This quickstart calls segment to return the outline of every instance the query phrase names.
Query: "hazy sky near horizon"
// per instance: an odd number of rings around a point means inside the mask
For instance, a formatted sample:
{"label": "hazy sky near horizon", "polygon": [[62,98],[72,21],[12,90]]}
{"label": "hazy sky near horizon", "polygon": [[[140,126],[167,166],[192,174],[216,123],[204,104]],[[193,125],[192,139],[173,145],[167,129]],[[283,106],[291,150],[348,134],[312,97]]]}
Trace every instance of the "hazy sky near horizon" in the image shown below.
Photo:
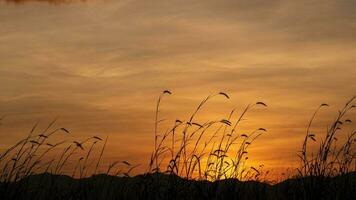
{"label": "hazy sky near horizon", "polygon": [[[73,133],[73,137],[83,137],[91,135],[109,136],[108,153],[112,159],[126,159],[145,164],[152,148],[154,109],[156,99],[162,90],[169,89],[174,94],[164,99],[162,116],[171,120],[187,117],[205,96],[221,91],[228,93],[232,99],[215,98],[203,111],[201,120],[223,118],[235,107],[240,112],[247,104],[263,100],[269,107],[253,110],[246,121],[246,129],[264,127],[269,132],[261,138],[251,150],[251,159],[272,168],[287,167],[295,164],[297,151],[303,139],[307,122],[318,105],[325,102],[332,106],[320,114],[316,127],[324,128],[337,112],[334,112],[356,93],[356,2],[351,0],[266,1],[262,0],[217,0],[193,1],[175,0],[170,1],[118,0],[93,1],[56,4],[38,1],[26,1],[20,4],[0,0],[0,115],[5,114],[0,126],[0,149],[4,148],[25,135],[38,119],[43,127],[59,115],[58,126],[66,127]],[[355,118],[353,112],[349,118]],[[351,131],[355,125],[349,125]]]}

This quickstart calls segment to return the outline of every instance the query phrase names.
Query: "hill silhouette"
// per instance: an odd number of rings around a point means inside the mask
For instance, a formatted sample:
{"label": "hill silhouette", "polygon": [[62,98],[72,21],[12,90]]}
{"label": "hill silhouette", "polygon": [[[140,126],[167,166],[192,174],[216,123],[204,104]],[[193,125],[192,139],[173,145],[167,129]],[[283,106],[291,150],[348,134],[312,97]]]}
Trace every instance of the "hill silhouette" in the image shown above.
{"label": "hill silhouette", "polygon": [[350,173],[330,178],[322,177],[309,177],[289,179],[274,185],[253,181],[240,181],[236,179],[227,179],[213,182],[207,181],[188,180],[174,175],[168,175],[159,173],[139,175],[134,177],[120,177],[103,174],[81,179],[75,179],[67,175],[39,174],[29,176],[16,182],[5,183],[1,183],[0,188],[0,199],[88,199],[195,199],[279,199],[355,199],[356,195],[356,172]]}

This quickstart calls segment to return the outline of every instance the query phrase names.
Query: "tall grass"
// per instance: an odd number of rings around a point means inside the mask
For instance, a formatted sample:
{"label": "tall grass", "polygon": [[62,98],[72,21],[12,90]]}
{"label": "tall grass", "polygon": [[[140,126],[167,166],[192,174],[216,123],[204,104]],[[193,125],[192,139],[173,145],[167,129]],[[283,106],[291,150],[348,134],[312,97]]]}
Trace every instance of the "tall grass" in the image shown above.
{"label": "tall grass", "polygon": [[[99,157],[94,155],[96,145],[104,141],[100,137],[96,136],[89,137],[82,141],[69,141],[64,138],[71,133],[66,128],[54,128],[56,120],[54,120],[43,130],[38,130],[38,123],[35,124],[29,133],[26,138],[22,139],[6,150],[0,156],[0,182],[4,183],[15,182],[34,174],[43,173],[48,173],[60,175],[64,174],[77,178],[81,178],[98,173],[101,161],[107,141],[107,137],[102,146]],[[121,163],[121,175],[128,175],[133,170],[133,166],[127,166],[128,161],[122,161],[108,166],[108,170],[101,170],[100,173],[112,174],[111,171],[115,169],[115,175],[119,175],[117,167],[117,163]],[[54,135],[59,135],[65,139],[56,142],[51,140]],[[77,164],[72,165],[73,162]]]}
{"label": "tall grass", "polygon": [[[208,103],[216,98],[231,99],[228,94],[221,92],[208,96],[201,101],[187,119],[175,119],[169,127],[162,131],[161,101],[168,96],[173,95],[169,90],[164,90],[158,98],[155,110],[155,122],[153,130],[154,143],[152,152],[149,160],[147,173],[133,178],[127,178],[138,165],[134,165],[127,161],[112,161],[108,166],[104,167],[102,162],[108,138],[104,140],[97,136],[92,136],[80,141],[70,141],[66,138],[71,132],[65,128],[57,128],[55,119],[43,130],[39,129],[38,123],[35,124],[26,137],[0,154],[0,199],[14,199],[31,196],[36,199],[50,199],[54,198],[75,199],[121,199],[252,199],[283,199],[287,197],[293,199],[346,199],[354,194],[351,189],[356,184],[349,172],[354,172],[356,168],[355,140],[356,131],[352,131],[346,135],[344,127],[352,123],[351,119],[347,118],[349,112],[354,108],[355,97],[349,100],[340,110],[334,120],[328,127],[325,134],[319,142],[316,133],[311,132],[314,122],[319,110],[329,106],[322,103],[314,113],[309,121],[299,156],[301,162],[297,177],[271,187],[265,183],[258,183],[254,181],[266,182],[269,171],[263,172],[264,165],[254,166],[249,166],[249,151],[259,137],[268,131],[264,128],[256,128],[250,132],[242,131],[242,124],[251,110],[257,107],[268,107],[264,102],[258,102],[248,105],[239,113],[234,109],[221,119],[202,122],[198,120],[198,116]],[[28,180],[35,174],[46,173],[52,174],[49,182],[45,180],[30,182],[39,184],[39,190],[30,185]],[[65,174],[80,179],[62,183],[63,177],[59,176],[61,181],[53,181],[54,174],[61,175]],[[311,142],[319,145],[315,152],[311,148]],[[252,184],[239,181],[254,180]],[[334,177],[345,174],[345,178]],[[33,190],[37,190],[38,194],[32,194]],[[58,141],[54,136],[62,138]],[[109,175],[111,176],[99,176],[99,174]],[[87,179],[90,175],[98,175]],[[291,172],[286,172],[289,178]]]}
{"label": "tall grass", "polygon": [[[339,110],[335,118],[327,128],[325,134],[319,142],[317,139],[317,134],[312,132],[311,131],[312,125],[320,109],[329,106],[328,104],[322,104],[317,108],[309,122],[300,153],[298,155],[301,162],[300,166],[297,170],[298,172],[297,177],[299,181],[297,185],[294,188],[300,196],[299,199],[347,199],[354,195],[352,189],[355,185],[355,180],[350,172],[355,172],[356,168],[356,162],[355,141],[356,131],[352,130],[349,134],[345,130],[345,126],[353,122],[350,119],[346,118],[348,114],[355,106],[353,103],[356,97],[353,97]],[[317,143],[318,147],[316,150],[311,149],[309,144],[310,142]]]}
{"label": "tall grass", "polygon": [[237,115],[233,109],[226,118],[218,120],[207,121],[203,123],[195,121],[198,114],[211,99],[221,97],[229,100],[230,98],[226,93],[222,92],[209,96],[202,100],[187,120],[175,120],[170,128],[163,132],[159,132],[159,126],[162,121],[159,116],[160,112],[160,106],[163,96],[172,95],[171,91],[165,90],[159,97],[156,105],[154,135],[154,149],[151,155],[148,172],[158,172],[172,174],[189,179],[208,180],[213,181],[232,178],[237,179],[249,179],[253,178],[257,179],[261,173],[256,167],[246,168],[246,163],[248,159],[248,151],[256,139],[267,131],[263,128],[258,128],[250,133],[242,133],[239,129],[241,122],[250,110],[257,106],[268,107],[264,102],[258,102],[247,106],[241,114]]}
{"label": "tall grass", "polygon": [[[331,177],[337,175],[345,174],[356,170],[356,154],[355,149],[356,131],[352,130],[349,134],[342,131],[344,127],[353,122],[349,119],[345,118],[352,109],[356,107],[353,103],[356,97],[353,97],[339,110],[337,115],[330,125],[329,125],[323,138],[319,143],[319,147],[316,152],[308,149],[309,142],[317,142],[316,135],[310,131],[316,116],[320,109],[324,107],[328,107],[328,104],[321,104],[314,113],[308,125],[301,151],[298,155],[301,161],[301,165],[298,169],[299,175],[303,177],[308,176],[312,176]],[[340,134],[348,134],[344,141],[338,139]]]}

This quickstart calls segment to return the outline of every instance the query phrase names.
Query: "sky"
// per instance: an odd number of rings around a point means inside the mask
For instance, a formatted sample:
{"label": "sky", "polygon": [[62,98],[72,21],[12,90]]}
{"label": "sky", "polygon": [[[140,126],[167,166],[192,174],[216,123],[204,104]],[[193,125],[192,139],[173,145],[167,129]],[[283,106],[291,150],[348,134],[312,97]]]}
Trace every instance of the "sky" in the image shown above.
{"label": "sky", "polygon": [[[241,127],[246,130],[263,126],[269,132],[262,136],[250,150],[250,158],[256,163],[262,163],[268,168],[278,170],[295,167],[298,163],[297,153],[303,140],[308,121],[316,108],[323,102],[331,105],[317,116],[315,129],[319,140],[326,127],[346,101],[355,95],[356,61],[356,2],[351,0],[266,1],[262,0],[212,0],[196,1],[174,0],[170,1],[118,0],[73,1],[47,0],[0,0],[0,116],[4,115],[0,127],[0,149],[4,149],[26,135],[38,120],[42,129],[58,116],[56,126],[68,128],[73,138],[83,138],[93,135],[109,138],[106,155],[107,160],[129,160],[134,163],[147,164],[153,143],[154,114],[157,98],[163,90],[168,89],[173,93],[163,99],[161,116],[168,120],[183,119],[188,117],[203,98],[221,91],[229,95],[231,99],[215,98],[203,109],[200,120],[225,118],[234,107],[239,112],[250,103],[264,101],[268,108],[255,108]],[[347,128],[354,131],[354,124]],[[354,118],[355,114],[351,113],[349,118]]]}

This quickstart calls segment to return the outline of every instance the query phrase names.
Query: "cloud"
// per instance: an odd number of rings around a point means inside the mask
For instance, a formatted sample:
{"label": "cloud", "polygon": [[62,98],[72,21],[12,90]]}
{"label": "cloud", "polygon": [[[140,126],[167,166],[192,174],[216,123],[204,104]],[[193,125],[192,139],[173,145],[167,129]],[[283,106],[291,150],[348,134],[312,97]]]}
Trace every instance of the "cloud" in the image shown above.
{"label": "cloud", "polygon": [[77,2],[85,2],[88,0],[4,0],[5,2],[18,4],[22,4],[34,2],[44,3],[57,4],[57,5],[59,4],[63,4]]}

